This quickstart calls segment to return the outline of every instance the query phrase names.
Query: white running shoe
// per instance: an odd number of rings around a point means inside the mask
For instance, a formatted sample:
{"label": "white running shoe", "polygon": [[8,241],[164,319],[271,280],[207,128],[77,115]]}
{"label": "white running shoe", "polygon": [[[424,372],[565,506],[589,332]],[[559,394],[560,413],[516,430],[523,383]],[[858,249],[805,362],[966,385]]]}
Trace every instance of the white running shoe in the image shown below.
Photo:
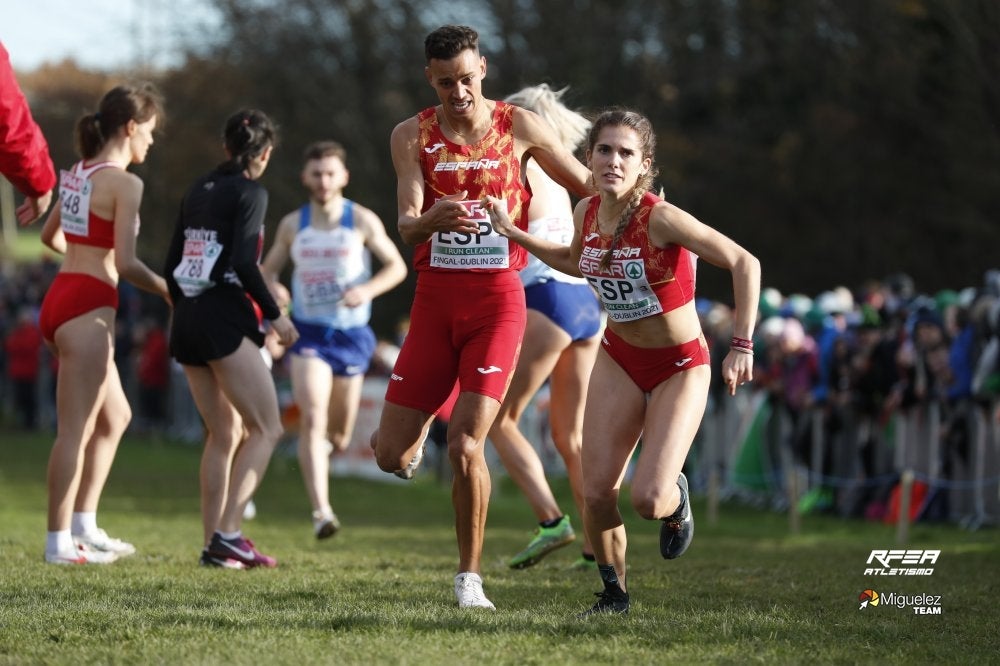
{"label": "white running shoe", "polygon": [[55,564],[109,564],[115,561],[118,557],[117,553],[92,549],[81,543],[76,543],[76,552],[75,556],[61,553],[45,553],[45,562]]}
{"label": "white running shoe", "polygon": [[46,563],[61,565],[82,565],[87,563],[86,558],[77,553],[66,555],[58,553],[53,553],[45,552],[44,557]]}
{"label": "white running shoe", "polygon": [[424,455],[424,450],[427,443],[422,443],[409,463],[404,469],[396,470],[393,474],[402,479],[407,480],[412,479],[417,469],[421,463]]}
{"label": "white running shoe", "polygon": [[116,538],[110,537],[105,530],[98,528],[95,532],[73,536],[74,543],[79,547],[84,547],[91,551],[114,554],[115,558],[129,556],[136,552],[134,545]]}
{"label": "white running shoe", "polygon": [[454,582],[455,592],[460,608],[483,608],[495,610],[495,606],[485,595],[482,585],[482,579],[478,574],[470,572],[464,572],[455,576]]}
{"label": "white running shoe", "polygon": [[317,539],[323,539],[331,537],[339,531],[341,525],[339,519],[332,510],[328,512],[318,511],[312,512],[312,516],[315,535]]}

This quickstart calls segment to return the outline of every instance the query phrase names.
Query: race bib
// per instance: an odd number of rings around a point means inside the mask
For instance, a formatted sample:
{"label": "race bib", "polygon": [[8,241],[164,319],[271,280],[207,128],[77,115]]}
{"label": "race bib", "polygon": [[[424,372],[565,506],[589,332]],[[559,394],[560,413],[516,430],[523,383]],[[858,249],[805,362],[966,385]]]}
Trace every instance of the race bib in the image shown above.
{"label": "race bib", "polygon": [[438,232],[431,237],[430,266],[449,269],[490,268],[495,269],[505,269],[509,267],[509,246],[508,239],[494,231],[487,212],[478,200],[460,202],[468,211],[467,217],[477,222],[479,226],[479,233],[455,232]]}
{"label": "race bib", "polygon": [[89,179],[78,176],[68,171],[60,170],[60,220],[64,233],[85,237],[89,235],[89,219],[90,201],[93,185]]}
{"label": "race bib", "polygon": [[211,287],[215,284],[210,278],[213,269],[222,251],[222,245],[215,240],[185,239],[182,259],[173,272],[173,277],[186,297],[196,297]]}
{"label": "race bib", "polygon": [[313,269],[301,269],[298,273],[301,288],[298,293],[302,314],[306,317],[316,317],[328,315],[343,296],[340,277],[337,271],[332,269],[315,268]]}
{"label": "race bib", "polygon": [[638,259],[613,260],[611,267],[611,275],[587,275],[587,279],[597,292],[610,318],[617,322],[631,321],[662,313],[663,308],[648,282],[643,261]]}

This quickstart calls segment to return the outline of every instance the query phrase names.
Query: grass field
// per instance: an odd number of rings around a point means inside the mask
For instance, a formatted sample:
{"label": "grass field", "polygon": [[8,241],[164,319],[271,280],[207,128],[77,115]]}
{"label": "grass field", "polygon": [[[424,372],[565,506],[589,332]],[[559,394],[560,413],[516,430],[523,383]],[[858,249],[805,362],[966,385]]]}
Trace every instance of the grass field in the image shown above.
{"label": "grass field", "polygon": [[[657,524],[640,521],[625,507],[630,537],[629,581],[633,604],[630,616],[576,619],[600,587],[597,574],[566,571],[579,550],[570,545],[529,570],[510,571],[503,562],[527,542],[534,520],[509,480],[496,480],[487,529],[483,571],[486,591],[498,612],[458,610],[451,587],[457,559],[449,491],[426,472],[410,484],[334,478],[334,504],[344,530],[326,543],[313,539],[301,479],[292,459],[276,457],[258,494],[259,518],[244,525],[248,534],[281,563],[276,570],[226,571],[198,568],[200,533],[197,491],[199,448],[132,437],[123,442],[98,517],[103,528],[136,544],[140,553],[107,567],[56,567],[42,563],[46,505],[44,480],[50,437],[0,432],[0,664],[162,663],[167,664],[541,664],[834,663],[977,664],[1000,663],[997,601],[1000,596],[1000,540],[995,529],[971,533],[948,526],[914,526],[908,548],[941,549],[933,576],[872,578],[862,575],[871,549],[895,547],[893,528],[827,517],[804,517],[800,534],[790,537],[785,516],[724,504],[717,525],[698,522],[695,541],[685,557],[667,563],[657,553]],[[941,615],[915,615],[912,609],[883,605],[859,610],[858,595],[867,588],[885,593],[941,595]],[[695,516],[703,515],[704,503],[694,498]],[[567,508],[568,487],[556,485]]]}

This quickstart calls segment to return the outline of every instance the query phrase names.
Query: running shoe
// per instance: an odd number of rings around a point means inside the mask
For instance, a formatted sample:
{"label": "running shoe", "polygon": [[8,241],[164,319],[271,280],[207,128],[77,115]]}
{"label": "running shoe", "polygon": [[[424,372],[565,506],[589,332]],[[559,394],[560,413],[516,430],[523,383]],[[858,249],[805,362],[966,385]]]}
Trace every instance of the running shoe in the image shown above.
{"label": "running shoe", "polygon": [[314,531],[317,539],[324,539],[334,536],[339,530],[341,525],[339,520],[335,513],[331,511],[327,512],[319,511],[313,511],[312,516]]}
{"label": "running shoe", "polygon": [[117,558],[131,555],[136,552],[136,548],[131,543],[125,542],[119,539],[110,537],[105,530],[98,528],[95,532],[78,535],[73,535],[73,540],[78,546],[82,545],[90,550],[115,554]]}
{"label": "running shoe", "polygon": [[228,557],[218,557],[210,554],[207,548],[202,551],[199,561],[200,566],[239,570],[247,568],[241,561]]}
{"label": "running shoe", "polygon": [[45,552],[44,556],[45,562],[52,564],[65,565],[80,565],[87,564],[87,559],[78,553],[76,553],[65,555],[58,553],[53,553]]}
{"label": "running shoe", "polygon": [[660,551],[663,558],[672,559],[679,557],[686,551],[693,538],[694,528],[693,517],[690,505],[687,478],[682,472],[679,476],[677,484],[681,492],[681,500],[680,504],[673,514],[662,521],[660,533]]}
{"label": "running shoe", "polygon": [[245,506],[243,513],[243,519],[248,521],[255,519],[257,515],[257,511],[255,503],[252,497]]}
{"label": "running shoe", "polygon": [[417,469],[421,463],[424,455],[425,444],[423,442],[409,463],[404,469],[394,471],[393,474],[402,479],[407,480],[412,479]]}
{"label": "running shoe", "polygon": [[85,545],[80,543],[75,543],[76,551],[76,557],[70,555],[58,553],[45,553],[45,558],[46,562],[56,564],[109,564],[115,561],[118,557],[117,553],[92,549]]}
{"label": "running shoe", "polygon": [[590,609],[579,614],[578,617],[583,618],[599,614],[618,614],[623,615],[628,614],[630,605],[628,593],[624,591],[616,584],[605,584],[605,589],[601,592],[594,593],[599,599]]}
{"label": "running shoe", "polygon": [[597,571],[597,564],[595,559],[588,559],[582,555],[581,555],[566,568],[572,571]]}
{"label": "running shoe", "polygon": [[568,516],[564,515],[557,524],[551,527],[544,527],[540,526],[536,529],[535,536],[523,551],[514,556],[509,563],[509,567],[515,569],[527,568],[536,564],[549,553],[574,541],[576,537]]}
{"label": "running shoe", "polygon": [[259,567],[272,568],[278,566],[275,558],[263,554],[258,551],[251,540],[242,536],[229,540],[225,539],[216,531],[206,551],[211,557],[219,559],[231,559],[239,562],[248,568]]}
{"label": "running shoe", "polygon": [[483,608],[495,610],[494,604],[486,597],[482,587],[482,578],[476,573],[467,572],[456,575],[454,581],[455,592],[460,608]]}

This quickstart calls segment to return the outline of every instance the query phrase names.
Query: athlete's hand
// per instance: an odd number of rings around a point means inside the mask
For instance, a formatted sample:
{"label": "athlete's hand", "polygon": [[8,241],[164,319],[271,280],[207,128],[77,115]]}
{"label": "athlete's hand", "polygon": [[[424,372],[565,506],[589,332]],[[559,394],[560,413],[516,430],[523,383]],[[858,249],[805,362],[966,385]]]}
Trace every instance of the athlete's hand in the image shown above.
{"label": "athlete's hand", "polygon": [[24,226],[33,223],[47,212],[52,200],[53,194],[52,189],[38,197],[28,197],[21,205],[17,207],[15,213],[20,225]]}
{"label": "athlete's hand", "polygon": [[343,294],[341,303],[346,307],[355,308],[370,302],[372,299],[365,285],[356,285],[345,290]]}
{"label": "athlete's hand", "polygon": [[729,390],[731,396],[735,395],[737,387],[740,386],[753,379],[753,355],[731,349],[723,361],[722,366],[722,377]]}
{"label": "athlete's hand", "polygon": [[487,194],[483,198],[481,203],[483,207],[487,212],[494,230],[501,235],[507,237],[514,233],[516,228],[509,218],[506,200],[497,198]]}
{"label": "athlete's hand", "polygon": [[291,320],[286,314],[283,314],[276,319],[270,322],[273,329],[278,336],[278,341],[283,345],[287,347],[293,345],[299,337],[299,334]]}
{"label": "athlete's hand", "polygon": [[424,214],[426,230],[432,234],[439,232],[450,232],[479,233],[480,229],[478,221],[468,218],[468,210],[461,202],[465,201],[468,194],[467,190],[458,193],[443,196],[434,203]]}

